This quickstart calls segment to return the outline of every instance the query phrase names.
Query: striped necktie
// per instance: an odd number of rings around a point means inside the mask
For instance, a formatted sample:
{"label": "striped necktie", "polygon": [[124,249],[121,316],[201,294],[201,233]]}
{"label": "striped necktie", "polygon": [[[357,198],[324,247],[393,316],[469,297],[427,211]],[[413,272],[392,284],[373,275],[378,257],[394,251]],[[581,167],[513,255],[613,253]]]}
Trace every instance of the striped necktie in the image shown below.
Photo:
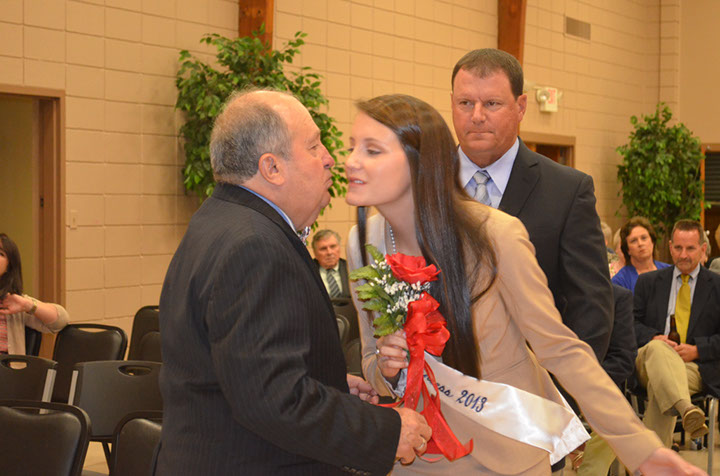
{"label": "striped necktie", "polygon": [[474,200],[489,206],[491,205],[491,201],[487,187],[487,184],[490,179],[489,175],[484,171],[477,171],[473,176],[476,186],[473,195]]}
{"label": "striped necktie", "polygon": [[335,278],[336,271],[333,269],[327,269],[326,272],[326,278],[328,283],[329,289],[329,294],[331,298],[335,298],[340,296],[341,292],[337,281]]}
{"label": "striped necktie", "polygon": [[675,308],[675,316],[677,329],[681,343],[686,343],[687,333],[691,308],[691,301],[689,279],[689,275],[685,274],[681,276],[682,280],[682,284],[678,291]]}

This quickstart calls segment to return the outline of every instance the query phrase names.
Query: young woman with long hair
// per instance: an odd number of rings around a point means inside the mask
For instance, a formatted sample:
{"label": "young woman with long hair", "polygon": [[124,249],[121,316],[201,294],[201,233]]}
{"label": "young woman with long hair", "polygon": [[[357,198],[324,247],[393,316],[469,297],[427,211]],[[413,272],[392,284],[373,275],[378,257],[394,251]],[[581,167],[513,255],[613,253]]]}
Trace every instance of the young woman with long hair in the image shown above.
{"label": "young woman with long hair", "polygon": [[[367,263],[364,244],[371,243],[383,253],[422,256],[442,271],[430,292],[439,302],[451,336],[442,355],[442,362],[466,375],[491,382],[505,384],[562,405],[562,399],[549,376],[547,368],[576,399],[593,428],[605,438],[628,467],[649,474],[704,474],[662,446],[658,438],[641,424],[618,389],[600,367],[591,350],[562,323],[522,222],[500,211],[473,201],[458,183],[458,156],[452,135],[439,113],[421,100],[406,95],[388,95],[360,102],[350,138],[351,153],[345,164],[349,184],[346,202],[360,207],[358,226],[352,228],[348,242],[348,263],[353,270]],[[397,465],[392,474],[517,474],[550,475],[549,452],[484,427],[448,406],[443,406],[444,416],[461,442],[475,439],[472,454],[451,462],[445,459],[432,464],[418,459],[410,466]],[[402,332],[376,339],[372,327],[373,316],[364,310],[355,292],[354,299],[359,312],[364,375],[381,395],[392,395],[402,386],[408,345]],[[375,207],[379,213],[366,220],[366,207]],[[520,409],[510,404],[507,414]]]}

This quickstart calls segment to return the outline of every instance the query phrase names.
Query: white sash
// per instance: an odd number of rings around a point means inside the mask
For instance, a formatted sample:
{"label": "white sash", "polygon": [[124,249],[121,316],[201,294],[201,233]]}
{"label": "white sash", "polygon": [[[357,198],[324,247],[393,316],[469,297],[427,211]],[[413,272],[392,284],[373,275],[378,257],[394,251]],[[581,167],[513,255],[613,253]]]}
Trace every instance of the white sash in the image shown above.
{"label": "white sash", "polygon": [[[564,406],[510,385],[475,379],[445,365],[426,352],[425,357],[435,376],[442,404],[451,407],[464,416],[502,435],[542,449],[550,453],[550,461],[553,465],[590,438],[583,425],[563,398]],[[434,389],[428,384],[429,392],[434,395]]]}

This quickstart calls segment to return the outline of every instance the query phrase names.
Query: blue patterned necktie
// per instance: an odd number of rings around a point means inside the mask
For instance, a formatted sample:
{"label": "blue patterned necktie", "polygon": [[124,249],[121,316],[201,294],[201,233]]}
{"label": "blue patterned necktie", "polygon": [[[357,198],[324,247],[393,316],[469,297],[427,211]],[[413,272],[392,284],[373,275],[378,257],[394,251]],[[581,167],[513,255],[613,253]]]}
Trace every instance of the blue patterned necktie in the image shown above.
{"label": "blue patterned necktie", "polygon": [[475,181],[476,187],[473,194],[473,198],[477,201],[486,205],[491,206],[491,202],[487,186],[487,184],[490,179],[489,175],[484,171],[477,171],[473,176],[473,180]]}

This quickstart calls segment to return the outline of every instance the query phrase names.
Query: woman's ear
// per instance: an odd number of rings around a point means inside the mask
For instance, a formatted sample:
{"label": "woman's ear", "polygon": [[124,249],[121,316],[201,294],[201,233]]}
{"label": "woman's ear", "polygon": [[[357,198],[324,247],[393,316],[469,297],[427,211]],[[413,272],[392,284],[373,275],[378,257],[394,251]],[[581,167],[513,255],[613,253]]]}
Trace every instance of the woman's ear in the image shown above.
{"label": "woman's ear", "polygon": [[285,175],[287,171],[287,168],[284,160],[272,153],[265,153],[260,158],[258,162],[258,171],[265,181],[276,186],[282,185],[285,181]]}

